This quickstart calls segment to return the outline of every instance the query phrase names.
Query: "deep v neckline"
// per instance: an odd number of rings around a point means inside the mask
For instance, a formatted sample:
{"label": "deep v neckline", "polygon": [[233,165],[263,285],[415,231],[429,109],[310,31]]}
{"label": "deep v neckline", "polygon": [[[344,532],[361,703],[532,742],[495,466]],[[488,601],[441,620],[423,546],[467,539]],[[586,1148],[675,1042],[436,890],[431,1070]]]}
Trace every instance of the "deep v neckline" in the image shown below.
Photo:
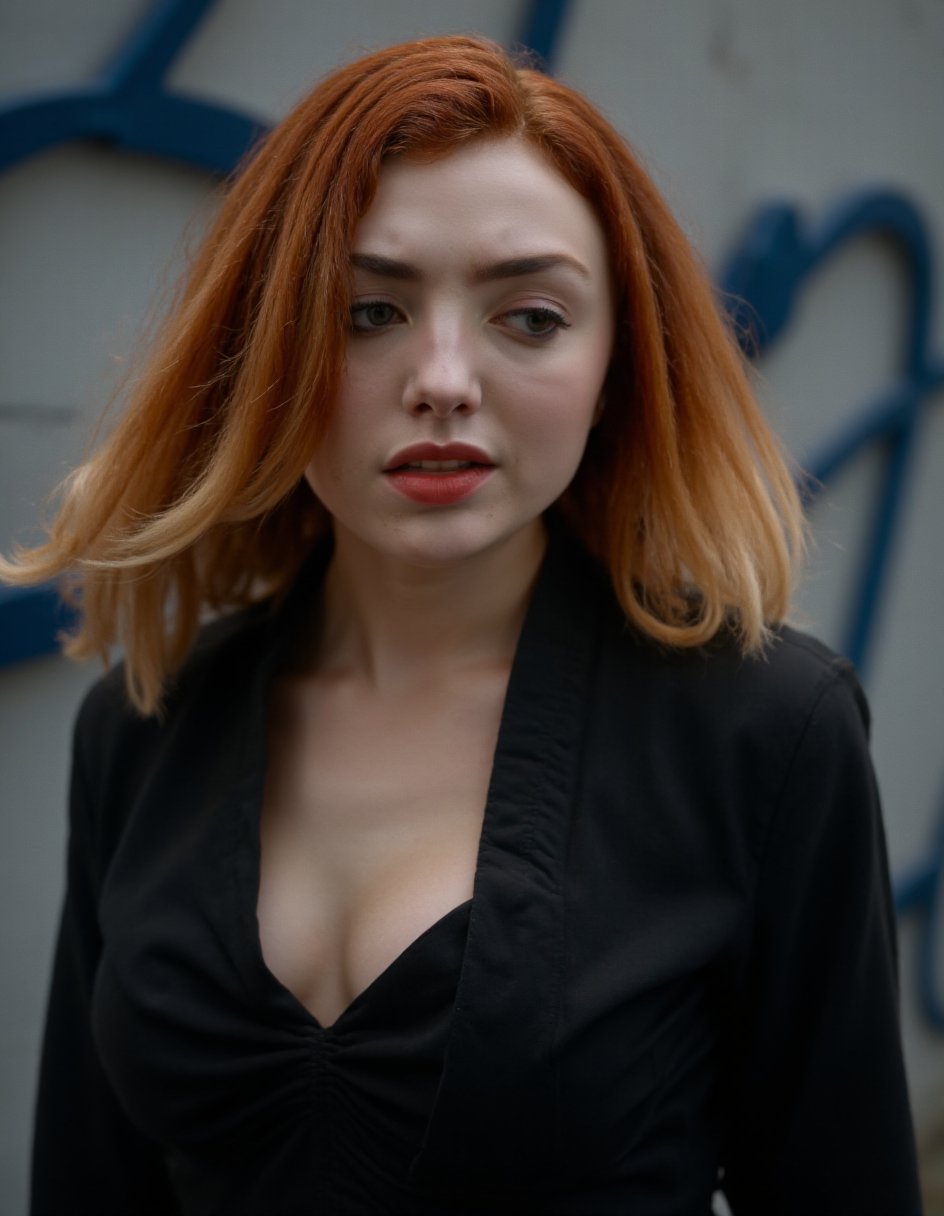
{"label": "deep v neckline", "polygon": [[[266,960],[258,914],[262,872],[262,818],[269,759],[268,730],[270,707],[281,659],[288,653],[300,624],[300,605],[310,606],[318,582],[323,578],[330,556],[330,547],[326,544],[313,556],[281,610],[283,628],[276,631],[260,669],[254,703],[254,722],[245,753],[250,758],[254,778],[248,781],[243,804],[243,823],[248,827],[252,844],[250,864],[244,871],[240,889],[240,919],[246,927],[252,968],[262,986],[277,995],[283,1007],[289,1007],[312,1031],[329,1036],[342,1030],[406,969],[413,960],[461,919],[464,933],[472,916],[487,829],[498,753],[506,723],[510,674],[503,693],[495,744],[490,758],[486,797],[476,841],[472,896],[453,906],[417,934],[363,986],[329,1023],[322,1020],[294,989],[276,975]],[[464,943],[455,979],[457,984],[465,961]]]}
{"label": "deep v neckline", "polygon": [[323,1035],[339,1035],[351,1023],[372,1006],[382,1006],[384,992],[394,986],[403,986],[401,975],[405,977],[421,956],[437,946],[438,941],[460,925],[464,936],[466,922],[471,912],[472,899],[470,898],[452,908],[423,930],[353,997],[332,1022],[325,1023],[286,985],[269,969],[258,938],[258,962],[266,977],[266,981],[277,990],[282,1000],[292,1004],[302,1019],[309,1023],[312,1029]]}
{"label": "deep v neckline", "polygon": [[[549,544],[528,605],[505,694],[478,846],[472,895],[451,1010],[442,1077],[424,1148],[412,1169],[418,1178],[448,1173],[464,1154],[452,1135],[451,1126],[474,1115],[485,1126],[497,1094],[523,1125],[552,1128],[555,1106],[553,1092],[525,1087],[522,1078],[551,1050],[561,992],[560,972],[564,951],[561,885],[586,715],[587,690],[595,660],[602,612],[612,599],[606,572],[551,520]],[[240,923],[247,991],[261,1016],[331,1040],[331,1035],[264,966],[256,910],[259,888],[259,814],[264,793],[267,692],[294,630],[303,627],[331,552],[326,544],[313,554],[284,602],[273,606],[252,684],[250,712],[243,718],[242,767],[233,784],[232,846],[237,856],[234,914]],[[426,930],[356,997],[332,1025],[353,1032],[377,991],[422,953],[421,943],[445,931],[458,906]],[[495,1155],[497,1173],[513,1166],[511,1146],[495,1141],[488,1150]],[[525,972],[530,976],[525,988],[513,981]]]}

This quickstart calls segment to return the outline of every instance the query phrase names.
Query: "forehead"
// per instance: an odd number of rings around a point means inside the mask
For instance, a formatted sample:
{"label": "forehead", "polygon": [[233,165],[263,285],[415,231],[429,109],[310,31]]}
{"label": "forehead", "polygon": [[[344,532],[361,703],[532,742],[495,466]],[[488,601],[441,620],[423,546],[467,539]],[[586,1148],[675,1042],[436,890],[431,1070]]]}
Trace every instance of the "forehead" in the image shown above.
{"label": "forehead", "polygon": [[354,247],[359,251],[382,251],[392,256],[414,254],[439,238],[447,238],[455,245],[485,244],[491,256],[509,256],[557,245],[594,263],[594,271],[608,263],[603,230],[591,206],[533,146],[518,138],[478,140],[431,162],[403,156],[393,157],[381,168],[375,198],[358,224]]}

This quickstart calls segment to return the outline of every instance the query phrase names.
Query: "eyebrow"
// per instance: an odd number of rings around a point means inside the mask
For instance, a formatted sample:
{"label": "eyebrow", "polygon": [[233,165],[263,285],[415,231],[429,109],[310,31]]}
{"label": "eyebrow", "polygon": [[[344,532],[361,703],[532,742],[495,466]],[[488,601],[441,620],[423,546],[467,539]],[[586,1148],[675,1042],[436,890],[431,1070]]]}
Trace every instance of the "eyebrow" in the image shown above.
{"label": "eyebrow", "polygon": [[[590,272],[580,261],[566,254],[548,254],[512,258],[476,268],[472,274],[475,282],[486,282],[520,277],[560,268],[569,269],[575,272],[582,278],[590,280]],[[421,281],[424,275],[418,268],[402,261],[368,253],[353,253],[350,258],[352,267],[376,274],[382,277],[407,281]]]}

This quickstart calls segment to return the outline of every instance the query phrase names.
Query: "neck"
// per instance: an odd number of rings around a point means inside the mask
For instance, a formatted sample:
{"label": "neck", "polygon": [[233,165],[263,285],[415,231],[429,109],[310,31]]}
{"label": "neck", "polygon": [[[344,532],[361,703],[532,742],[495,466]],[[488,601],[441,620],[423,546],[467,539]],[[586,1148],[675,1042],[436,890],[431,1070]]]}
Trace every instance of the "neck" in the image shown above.
{"label": "neck", "polygon": [[547,544],[543,522],[539,521],[500,546],[454,563],[420,566],[378,554],[340,526],[335,526],[335,552],[327,572],[315,662],[321,672],[364,679],[379,689],[419,685],[482,666],[510,666],[534,581]]}

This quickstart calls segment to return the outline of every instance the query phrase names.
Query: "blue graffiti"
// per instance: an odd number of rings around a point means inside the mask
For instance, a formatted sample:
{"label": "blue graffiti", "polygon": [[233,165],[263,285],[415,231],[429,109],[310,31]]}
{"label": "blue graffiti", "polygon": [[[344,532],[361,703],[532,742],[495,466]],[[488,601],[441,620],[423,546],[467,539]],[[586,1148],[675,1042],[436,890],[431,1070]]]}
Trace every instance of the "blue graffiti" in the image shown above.
{"label": "blue graffiti", "polygon": [[543,65],[545,70],[550,70],[562,37],[565,22],[570,6],[569,0],[529,0],[525,12],[518,43],[532,54]]}
{"label": "blue graffiti", "polygon": [[[103,70],[89,82],[65,90],[22,97],[0,106],[0,172],[52,147],[83,138],[99,140],[123,150],[186,163],[213,173],[230,173],[266,128],[261,121],[198,99],[170,94],[163,83],[173,62],[213,4],[215,0],[157,0]],[[0,586],[0,668],[56,651],[58,635],[72,620],[53,587],[46,586],[24,590]]]}
{"label": "blue graffiti", "polygon": [[66,91],[27,96],[0,108],[0,171],[45,149],[84,137],[110,143],[124,150],[186,162],[218,173],[230,172],[264,129],[264,123],[237,112],[199,99],[168,93],[163,82],[172,62],[212,5],[214,0],[158,0],[103,71],[90,82]]}
{"label": "blue graffiti", "polygon": [[[868,669],[895,541],[902,524],[903,505],[914,448],[930,396],[944,385],[944,358],[931,356],[934,263],[927,225],[918,208],[899,192],[879,190],[853,195],[814,225],[791,203],[770,204],[759,211],[722,272],[721,283],[746,350],[755,358],[783,338],[812,275],[842,247],[866,234],[878,234],[894,243],[907,272],[909,317],[898,378],[808,458],[803,490],[810,498],[864,449],[879,448],[883,459],[882,477],[845,627],[843,649],[863,673]],[[168,92],[163,83],[174,59],[213,4],[213,0],[157,0],[107,67],[91,82],[65,92],[26,97],[0,107],[0,171],[43,150],[79,138],[95,138],[125,150],[185,162],[214,173],[230,173],[265,129],[265,124],[239,112]],[[944,869],[944,798],[930,855],[894,884],[898,915],[919,917],[919,1003],[932,1024],[944,1030],[944,1003],[934,986]],[[56,635],[70,619],[53,588],[0,589],[0,668],[56,650]],[[527,0],[516,45],[529,49],[549,70],[554,63],[570,8],[569,0]]]}
{"label": "blue graffiti", "polygon": [[878,191],[854,194],[817,225],[804,225],[798,210],[790,204],[768,204],[757,215],[720,278],[738,330],[749,353],[759,355],[781,337],[811,276],[843,246],[864,235],[880,235],[895,244],[907,273],[908,316],[899,377],[880,397],[862,407],[853,423],[832,437],[804,463],[809,472],[805,488],[810,496],[864,448],[880,444],[884,458],[882,481],[844,636],[843,649],[863,674],[867,670],[894,538],[901,514],[906,477],[923,408],[932,392],[944,383],[944,359],[932,360],[930,353],[933,257],[926,222],[916,206],[898,192]]}

